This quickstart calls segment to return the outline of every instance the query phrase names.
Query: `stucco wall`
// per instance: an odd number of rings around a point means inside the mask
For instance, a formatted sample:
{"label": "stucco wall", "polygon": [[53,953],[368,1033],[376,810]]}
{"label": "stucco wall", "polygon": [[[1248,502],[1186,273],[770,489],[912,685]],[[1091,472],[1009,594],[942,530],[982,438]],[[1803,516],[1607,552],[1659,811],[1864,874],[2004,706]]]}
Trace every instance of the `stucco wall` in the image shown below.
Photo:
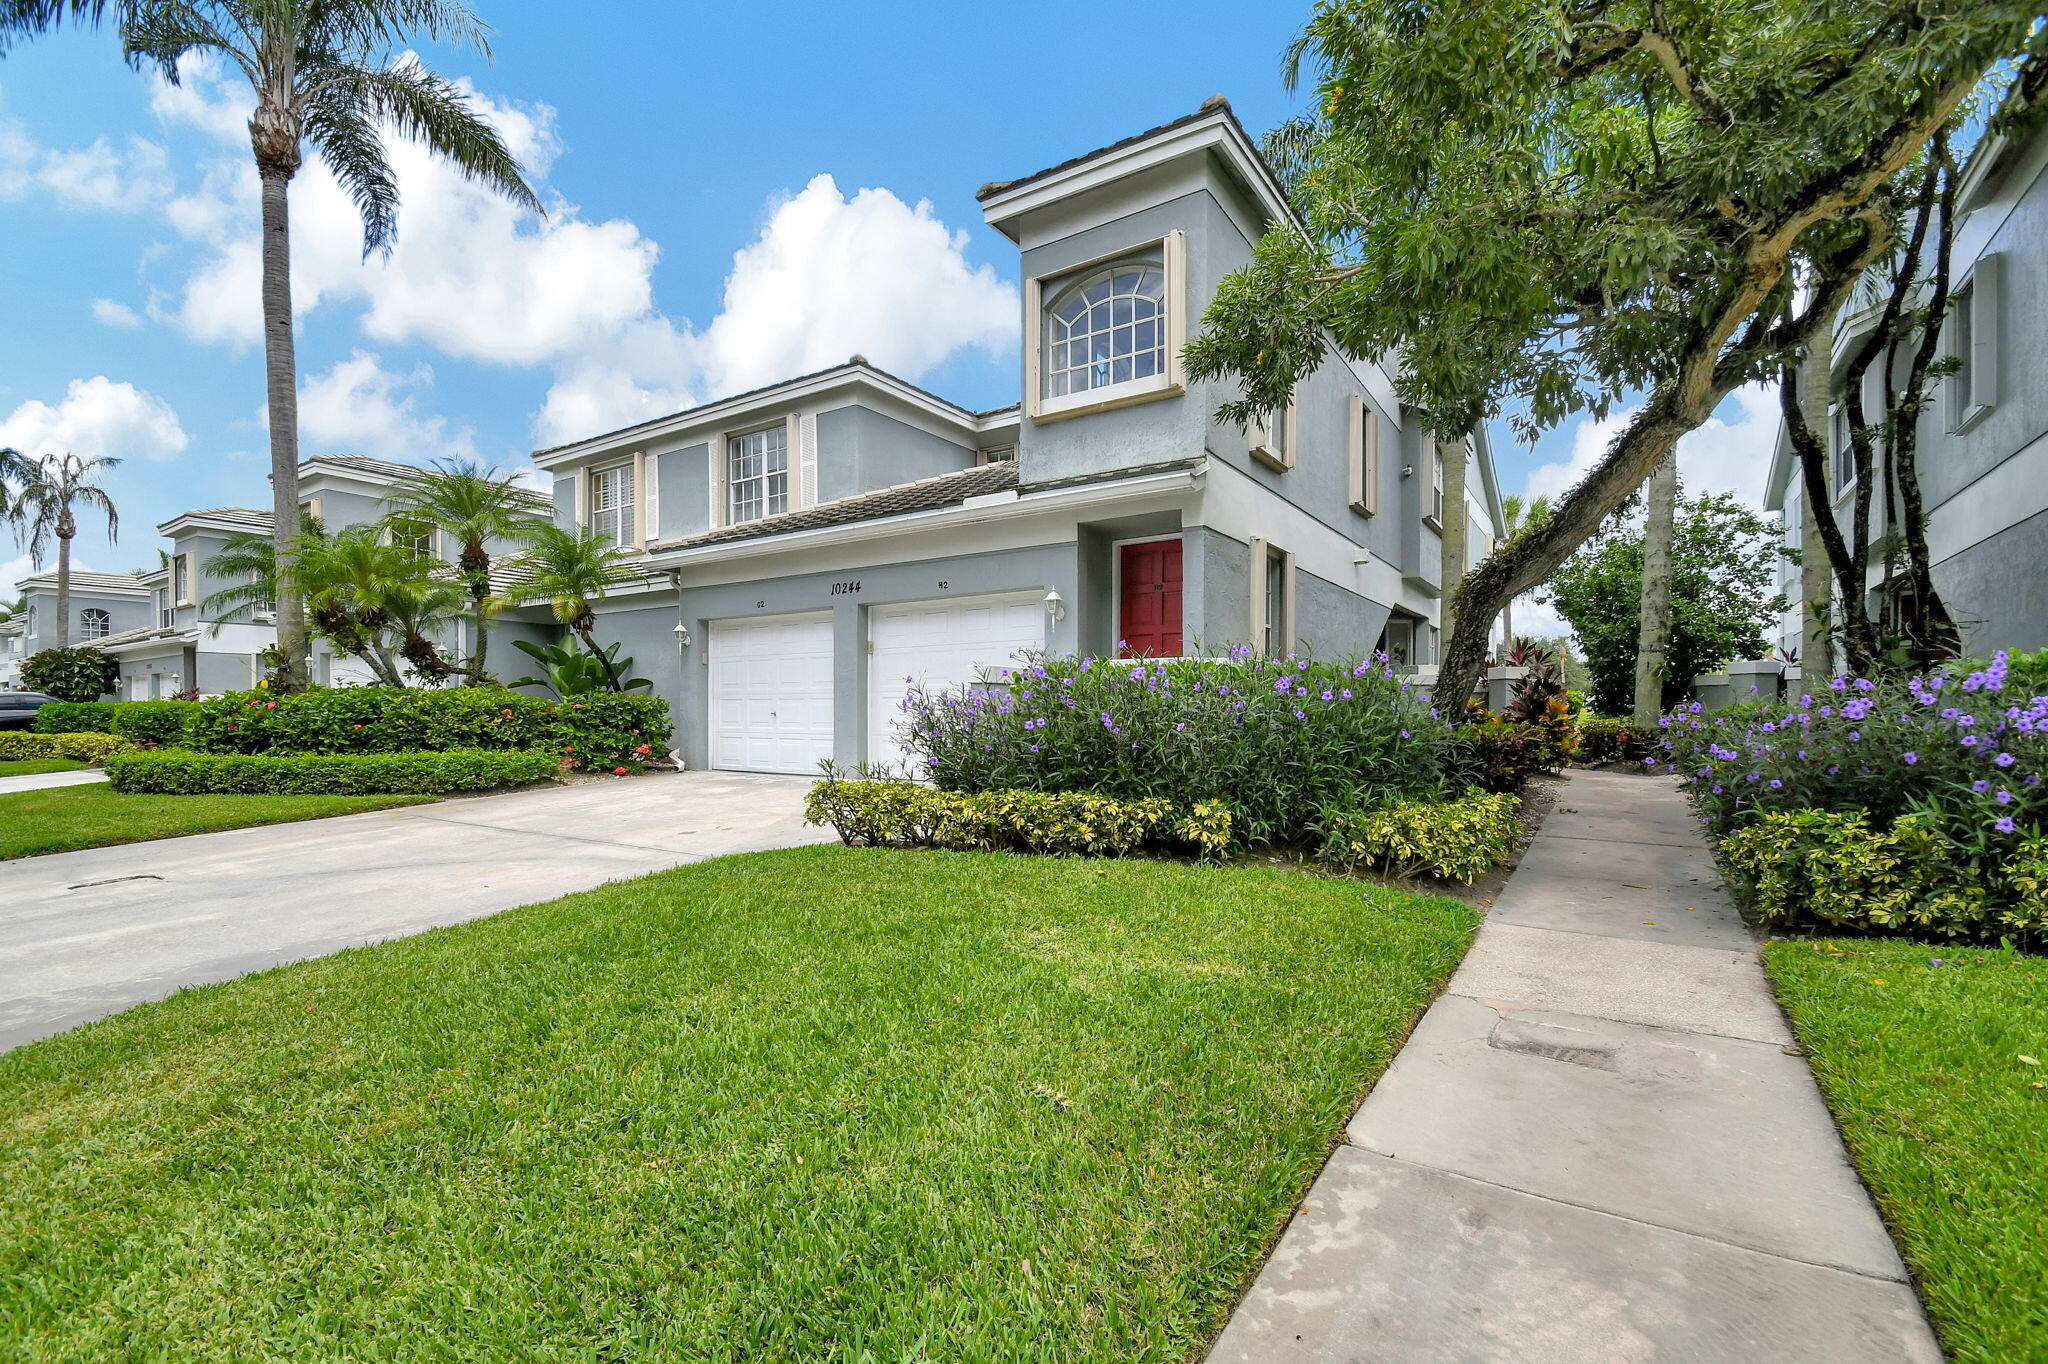
{"label": "stucco wall", "polygon": [[912,426],[864,405],[851,404],[817,414],[817,496],[820,503],[972,467],[976,450]]}
{"label": "stucco wall", "polygon": [[2048,647],[2048,557],[2048,510],[2043,511],[1935,565],[1934,574],[1937,591],[1962,629],[1965,652],[1985,656],[1997,649],[2030,650]]}

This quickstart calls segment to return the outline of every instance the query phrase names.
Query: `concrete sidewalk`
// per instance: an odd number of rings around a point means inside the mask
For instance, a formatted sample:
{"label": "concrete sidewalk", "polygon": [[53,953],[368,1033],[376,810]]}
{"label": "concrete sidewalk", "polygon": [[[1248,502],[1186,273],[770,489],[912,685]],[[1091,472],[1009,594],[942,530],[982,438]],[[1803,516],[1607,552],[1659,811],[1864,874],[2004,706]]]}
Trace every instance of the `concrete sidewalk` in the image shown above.
{"label": "concrete sidewalk", "polygon": [[1668,781],[1620,774],[1575,774],[1491,912],[1466,960],[1361,1110],[1210,1356],[1212,1364],[1384,1361],[1939,1361],[1940,1353],[1895,1249],[1855,1172],[1762,973],[1754,941],[1727,898],[1687,808]]}
{"label": "concrete sidewalk", "polygon": [[686,772],[471,797],[385,811],[0,861],[0,1051],[193,985],[467,920],[662,869],[733,853],[828,841],[833,834],[802,823],[806,778]]}
{"label": "concrete sidewalk", "polygon": [[0,795],[59,787],[103,783],[107,780],[105,773],[97,768],[81,770],[0,777]]}

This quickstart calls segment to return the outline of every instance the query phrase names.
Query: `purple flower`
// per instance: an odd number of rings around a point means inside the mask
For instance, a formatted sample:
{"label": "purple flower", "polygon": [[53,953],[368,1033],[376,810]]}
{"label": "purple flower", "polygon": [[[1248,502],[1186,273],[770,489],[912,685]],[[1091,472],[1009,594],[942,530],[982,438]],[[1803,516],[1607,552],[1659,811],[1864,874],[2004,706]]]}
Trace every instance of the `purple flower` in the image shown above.
{"label": "purple flower", "polygon": [[[1410,731],[1403,729],[1399,732],[1402,739],[1407,739],[1411,737]],[[1432,713],[1434,716],[1434,711]]]}
{"label": "purple flower", "polygon": [[1994,794],[1994,801],[2002,806],[2012,804],[2015,798],[2009,790],[2001,789]]}
{"label": "purple flower", "polygon": [[1769,783],[1769,787],[1774,790],[1783,789],[1783,782],[1779,779],[1773,778]]}
{"label": "purple flower", "polygon": [[2002,816],[1995,822],[1994,827],[1999,833],[2010,834],[2016,832],[2016,823],[2010,816]]}
{"label": "purple flower", "polygon": [[1186,722],[1182,721],[1176,723],[1175,728],[1177,732],[1186,730]]}
{"label": "purple flower", "polygon": [[1904,762],[1908,765],[1914,765],[1918,763],[1919,759],[1917,752],[1909,751],[1904,756]]}
{"label": "purple flower", "polygon": [[1847,679],[1839,676],[1832,679],[1829,684],[1831,690],[1838,691],[1842,691],[1846,689],[1847,683]]}
{"label": "purple flower", "polygon": [[2000,752],[1993,759],[1994,764],[2002,768],[2009,768],[2017,762],[2016,756],[2008,752]]}
{"label": "purple flower", "polygon": [[1990,783],[1986,780],[1979,779],[1972,783],[1972,790],[1978,794],[1982,794],[1988,792],[1990,788]]}
{"label": "purple flower", "polygon": [[1327,702],[1335,699],[1335,694],[1333,690],[1326,688],[1321,692],[1321,699]]}

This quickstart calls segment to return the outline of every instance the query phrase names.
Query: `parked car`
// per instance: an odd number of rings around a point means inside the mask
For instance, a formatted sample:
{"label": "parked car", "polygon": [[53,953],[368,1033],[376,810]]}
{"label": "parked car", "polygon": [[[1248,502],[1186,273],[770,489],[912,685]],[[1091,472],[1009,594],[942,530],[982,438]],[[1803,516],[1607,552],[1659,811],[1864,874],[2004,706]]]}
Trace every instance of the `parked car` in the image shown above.
{"label": "parked car", "polygon": [[0,690],[0,729],[29,727],[41,706],[54,702],[55,698],[41,692],[10,690]]}

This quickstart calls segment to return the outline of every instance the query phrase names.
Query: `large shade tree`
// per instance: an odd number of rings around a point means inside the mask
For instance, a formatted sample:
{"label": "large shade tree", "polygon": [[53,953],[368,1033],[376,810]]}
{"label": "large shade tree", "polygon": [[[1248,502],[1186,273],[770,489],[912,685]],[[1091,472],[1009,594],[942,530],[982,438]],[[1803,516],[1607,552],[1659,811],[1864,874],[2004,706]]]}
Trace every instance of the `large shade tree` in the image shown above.
{"label": "large shade tree", "polygon": [[[280,564],[289,563],[299,511],[297,390],[290,277],[289,189],[311,147],[350,195],[363,219],[365,256],[390,250],[398,227],[399,190],[383,136],[387,130],[427,146],[469,178],[537,211],[540,204],[496,128],[475,110],[458,84],[429,70],[404,46],[417,38],[488,53],[488,29],[461,0],[0,0],[0,51],[19,38],[47,31],[67,19],[117,21],[125,56],[137,68],[153,68],[174,85],[188,56],[216,57],[248,79],[255,99],[248,127],[261,188],[261,290],[276,554]],[[309,650],[304,612],[290,573],[282,573],[278,603],[280,688],[303,686]]]}
{"label": "large shade tree", "polygon": [[1314,78],[1315,112],[1267,141],[1306,226],[1279,225],[1258,242],[1254,263],[1224,280],[1186,357],[1192,376],[1236,378],[1244,394],[1221,414],[1242,423],[1283,407],[1296,384],[1321,363],[1328,338],[1354,358],[1399,353],[1398,393],[1436,433],[1458,434],[1515,402],[1532,430],[1643,395],[1599,462],[1538,527],[1495,550],[1460,586],[1438,686],[1460,695],[1478,680],[1490,621],[1514,595],[1539,585],[1736,386],[1777,376],[1869,266],[1894,250],[1906,201],[1931,140],[1963,119],[1995,70],[2011,74],[2014,97],[2001,117],[2024,117],[2048,81],[2048,35],[2041,0],[1867,0],[1838,4],[1702,0],[1325,0],[1314,9],[1293,56],[1292,72]]}
{"label": "large shade tree", "polygon": [[5,516],[38,566],[54,544],[56,556],[56,649],[69,648],[71,625],[71,545],[79,530],[78,512],[86,509],[103,516],[110,542],[118,536],[118,513],[110,494],[98,484],[101,476],[121,463],[118,459],[65,453],[25,459],[13,450],[0,452],[0,466],[11,460],[18,482],[7,502]]}

